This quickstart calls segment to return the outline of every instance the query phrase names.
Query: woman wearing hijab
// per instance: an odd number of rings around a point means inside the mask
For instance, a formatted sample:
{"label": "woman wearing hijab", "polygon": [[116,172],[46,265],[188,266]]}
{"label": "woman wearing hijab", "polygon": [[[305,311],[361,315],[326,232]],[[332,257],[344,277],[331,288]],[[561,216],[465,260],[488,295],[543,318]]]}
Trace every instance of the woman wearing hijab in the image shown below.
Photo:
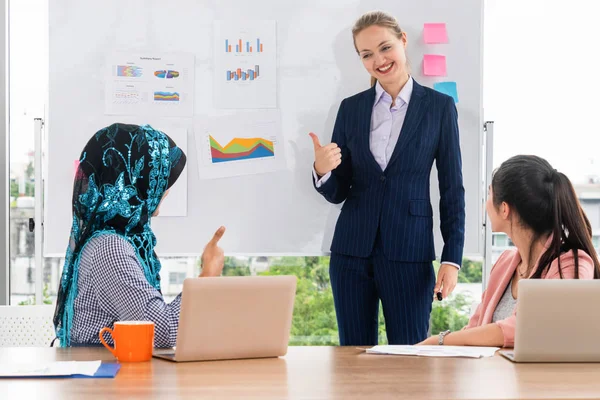
{"label": "woman wearing hijab", "polygon": [[[160,291],[160,262],[154,251],[156,240],[151,228],[151,217],[158,215],[160,204],[185,167],[186,156],[167,135],[148,126],[114,124],[97,132],[89,141],[82,152],[74,184],[72,203],[73,215],[72,227],[59,289],[54,321],[57,336],[62,346],[92,345],[100,343],[98,333],[102,327],[112,327],[115,321],[128,320],[148,320],[155,322],[155,347],[173,347],[176,341],[181,300],[181,293],[171,303],[166,304]],[[223,251],[217,245],[225,230],[222,226],[206,247],[202,256],[202,276],[219,276],[222,270],[224,261]]]}

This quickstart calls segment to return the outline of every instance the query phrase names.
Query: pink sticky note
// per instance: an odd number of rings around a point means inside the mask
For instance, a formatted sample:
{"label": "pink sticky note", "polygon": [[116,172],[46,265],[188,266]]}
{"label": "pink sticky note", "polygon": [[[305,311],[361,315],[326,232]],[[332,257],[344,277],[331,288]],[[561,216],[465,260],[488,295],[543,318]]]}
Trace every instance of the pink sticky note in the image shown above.
{"label": "pink sticky note", "polygon": [[74,160],[73,165],[74,176],[76,174],[80,163],[79,160]]}
{"label": "pink sticky note", "polygon": [[424,42],[428,44],[441,43],[448,43],[448,39],[446,25],[445,23],[424,23]]}
{"label": "pink sticky note", "polygon": [[426,76],[446,76],[447,72],[446,65],[446,57],[442,55],[424,55],[423,64],[423,74]]}

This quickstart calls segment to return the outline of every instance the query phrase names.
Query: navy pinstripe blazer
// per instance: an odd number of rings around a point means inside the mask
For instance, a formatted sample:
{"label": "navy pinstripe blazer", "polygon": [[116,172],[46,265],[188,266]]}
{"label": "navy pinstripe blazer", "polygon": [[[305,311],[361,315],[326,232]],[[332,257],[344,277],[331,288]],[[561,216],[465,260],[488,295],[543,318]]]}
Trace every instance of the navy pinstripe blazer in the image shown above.
{"label": "navy pinstripe blazer", "polygon": [[329,178],[318,190],[329,202],[337,204],[345,201],[335,229],[331,251],[357,257],[368,257],[371,253],[379,229],[385,255],[389,260],[407,262],[427,262],[435,259],[432,208],[430,196],[430,174],[435,159],[439,177],[441,233],[445,242],[441,260],[461,265],[464,242],[465,206],[457,112],[452,98],[414,82],[413,91],[399,139],[386,168],[383,172],[371,153],[369,144],[371,116],[375,97],[375,87],[343,100],[339,108],[332,139],[341,149],[342,161]]}

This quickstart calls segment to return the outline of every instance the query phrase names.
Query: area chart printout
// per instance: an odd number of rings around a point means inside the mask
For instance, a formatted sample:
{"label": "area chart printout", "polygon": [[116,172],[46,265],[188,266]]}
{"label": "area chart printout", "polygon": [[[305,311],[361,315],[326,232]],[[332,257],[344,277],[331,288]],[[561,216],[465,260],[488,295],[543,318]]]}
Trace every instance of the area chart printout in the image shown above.
{"label": "area chart printout", "polygon": [[274,141],[262,137],[246,138],[234,137],[227,145],[223,146],[209,133],[210,148],[211,152],[211,163],[217,163],[228,162],[240,160],[249,160],[259,158],[274,157]]}
{"label": "area chart printout", "polygon": [[199,161],[198,163],[200,179],[213,179],[277,171],[286,167],[283,149],[283,137],[281,133],[278,112],[274,111],[244,112],[236,114],[236,118],[222,117],[215,117],[195,122],[196,143]]}

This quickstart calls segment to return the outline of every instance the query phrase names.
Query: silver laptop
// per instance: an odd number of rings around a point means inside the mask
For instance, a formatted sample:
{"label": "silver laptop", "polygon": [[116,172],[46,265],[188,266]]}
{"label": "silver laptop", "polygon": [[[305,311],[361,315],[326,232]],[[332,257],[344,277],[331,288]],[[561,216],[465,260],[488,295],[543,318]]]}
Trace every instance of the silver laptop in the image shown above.
{"label": "silver laptop", "polygon": [[502,355],[514,362],[600,362],[600,313],[598,309],[598,299],[600,299],[600,280],[527,279],[519,281],[517,309],[517,324],[514,351],[500,351]]}
{"label": "silver laptop", "polygon": [[296,286],[296,276],[247,276],[241,277],[190,278],[184,281],[178,333],[175,349],[155,349],[154,356],[172,361],[194,361],[274,357],[286,355],[290,333]]}

